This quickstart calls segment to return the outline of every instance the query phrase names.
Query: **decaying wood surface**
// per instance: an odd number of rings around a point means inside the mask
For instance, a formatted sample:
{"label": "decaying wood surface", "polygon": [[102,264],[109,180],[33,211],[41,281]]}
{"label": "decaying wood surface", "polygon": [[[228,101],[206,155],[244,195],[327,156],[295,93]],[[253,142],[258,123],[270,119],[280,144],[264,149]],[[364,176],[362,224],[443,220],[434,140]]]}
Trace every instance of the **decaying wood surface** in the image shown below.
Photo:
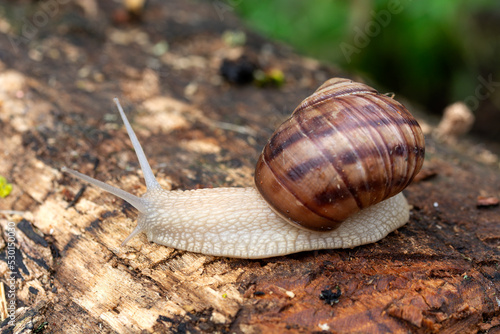
{"label": "decaying wood surface", "polygon": [[[111,102],[114,95],[121,98],[161,184],[168,189],[251,185],[254,162],[275,126],[304,98],[327,78],[341,74],[248,32],[246,46],[235,47],[225,44],[221,35],[228,29],[244,29],[231,12],[238,3],[168,1],[168,5],[151,0],[139,21],[128,19],[117,3],[104,2],[99,9],[77,3],[62,6],[30,39],[20,39],[26,19],[32,21],[42,3],[4,4],[15,17],[1,26],[8,32],[0,40],[0,174],[14,186],[9,196],[0,199],[0,225],[4,237],[0,245],[7,252],[9,222],[16,223],[16,321],[14,327],[4,320],[1,325],[3,333],[125,333],[180,332],[261,333],[322,331],[334,333],[493,333],[500,330],[500,274],[498,270],[500,238],[500,209],[476,207],[477,196],[500,197],[499,169],[483,163],[486,149],[460,143],[452,147],[437,143],[428,135],[426,161],[422,175],[405,192],[413,208],[410,222],[378,243],[352,249],[309,252],[262,260],[227,259],[185,252],[149,243],[143,234],[122,248],[119,243],[133,230],[137,213],[128,204],[59,172],[64,164],[138,195],[145,191],[137,160]],[[222,60],[243,54],[256,61],[263,70],[280,69],[287,78],[283,87],[236,86],[223,81],[218,73]],[[8,291],[9,270],[5,253],[0,258],[0,273]],[[168,45],[168,52],[156,51],[164,40]]]}

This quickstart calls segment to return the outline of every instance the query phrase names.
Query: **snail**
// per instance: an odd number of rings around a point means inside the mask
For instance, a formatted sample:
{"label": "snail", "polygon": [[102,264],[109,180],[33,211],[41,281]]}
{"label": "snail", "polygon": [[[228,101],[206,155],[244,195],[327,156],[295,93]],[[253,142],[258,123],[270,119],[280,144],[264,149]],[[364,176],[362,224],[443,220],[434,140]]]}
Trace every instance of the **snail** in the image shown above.
{"label": "snail", "polygon": [[166,191],[158,183],[148,163],[143,150],[118,100],[114,99],[138,158],[148,190],[141,198],[63,166],[63,170],[127,201],[139,211],[137,226],[123,242],[122,246],[144,231],[149,241],[175,248],[209,255],[242,258],[264,258],[317,249],[349,248],[378,241],[408,221],[410,207],[401,191],[409,184],[421,168],[424,158],[424,137],[417,122],[402,104],[368,86],[346,79],[334,78],[327,81],[301,103],[292,114],[274,133],[259,158],[255,173],[255,187],[243,188],[225,188]]}

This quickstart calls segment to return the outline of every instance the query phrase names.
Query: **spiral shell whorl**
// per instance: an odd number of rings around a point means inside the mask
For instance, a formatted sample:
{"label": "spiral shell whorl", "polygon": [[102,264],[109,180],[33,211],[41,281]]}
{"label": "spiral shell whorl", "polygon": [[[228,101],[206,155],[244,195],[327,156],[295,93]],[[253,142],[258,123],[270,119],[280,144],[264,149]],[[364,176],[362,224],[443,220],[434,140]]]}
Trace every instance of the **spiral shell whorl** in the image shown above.
{"label": "spiral shell whorl", "polygon": [[379,94],[376,90],[366,85],[335,77],[327,81],[297,107],[290,118],[277,129],[264,149],[256,167],[255,182],[258,190],[275,211],[285,218],[307,229],[320,230],[330,230],[336,228],[346,218],[362,209],[382,201],[402,191],[412,180],[423,164],[424,148],[424,137],[417,122],[404,106],[387,96]]}

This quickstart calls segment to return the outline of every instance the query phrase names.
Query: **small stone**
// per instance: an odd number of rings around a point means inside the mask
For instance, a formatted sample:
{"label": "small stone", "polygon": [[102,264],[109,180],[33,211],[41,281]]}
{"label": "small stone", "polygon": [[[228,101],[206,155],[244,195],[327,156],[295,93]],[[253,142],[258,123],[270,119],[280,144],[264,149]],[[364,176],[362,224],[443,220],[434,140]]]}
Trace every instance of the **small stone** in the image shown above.
{"label": "small stone", "polygon": [[330,289],[322,290],[320,294],[320,299],[324,300],[326,304],[333,305],[339,302],[339,299],[341,295],[341,292],[340,287],[337,286],[335,292]]}
{"label": "small stone", "polygon": [[456,141],[457,138],[469,132],[473,125],[475,120],[475,118],[471,110],[462,102],[458,102],[449,106],[445,109],[441,120],[436,130],[437,137],[445,141]]}
{"label": "small stone", "polygon": [[478,196],[477,199],[476,205],[478,208],[482,208],[489,207],[498,206],[500,203],[499,199],[495,197],[491,196],[492,197]]}

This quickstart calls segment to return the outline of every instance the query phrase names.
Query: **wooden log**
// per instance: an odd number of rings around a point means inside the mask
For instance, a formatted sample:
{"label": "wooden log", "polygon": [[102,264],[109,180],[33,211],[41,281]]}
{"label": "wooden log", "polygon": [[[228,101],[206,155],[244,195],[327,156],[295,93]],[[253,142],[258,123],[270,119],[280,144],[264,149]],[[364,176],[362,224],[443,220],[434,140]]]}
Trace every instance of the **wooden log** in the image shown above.
{"label": "wooden log", "polygon": [[[134,239],[124,248],[119,245],[135,226],[137,212],[126,203],[61,173],[60,167],[67,165],[140,196],[145,190],[136,158],[112,104],[113,96],[120,96],[161,184],[168,189],[252,185],[253,166],[261,149],[274,129],[300,102],[326,79],[340,74],[247,31],[248,46],[235,48],[224,44],[221,35],[225,29],[243,29],[230,11],[221,12],[211,3],[172,1],[167,4],[152,3],[143,12],[142,21],[120,25],[111,22],[119,9],[116,4],[99,4],[98,19],[81,14],[76,5],[66,5],[32,41],[16,44],[17,53],[7,38],[0,41],[2,49],[10,51],[0,61],[0,172],[13,186],[12,192],[0,201],[0,224],[3,234],[0,274],[5,285],[4,307],[8,307],[11,277],[15,278],[16,309],[14,325],[6,318],[1,324],[2,333],[101,333],[222,332],[251,333],[324,331],[334,333],[447,333],[495,331],[499,329],[499,284],[500,208],[476,206],[477,196],[499,196],[500,181],[498,167],[483,163],[485,154],[467,140],[450,147],[427,137],[427,153],[423,174],[404,192],[413,206],[410,222],[378,243],[352,249],[315,251],[261,260],[230,259],[185,252],[147,242],[144,234]],[[222,81],[218,71],[223,58],[231,58],[240,53],[259,60],[262,69],[280,69],[287,77],[283,87],[236,86]],[[169,51],[159,55],[151,55],[152,47],[163,39],[169,43]],[[10,245],[8,230],[15,226],[15,241]],[[13,251],[14,265],[9,269],[9,249]],[[263,42],[270,46],[272,52],[261,50]],[[20,37],[10,30],[9,37]],[[82,15],[77,21],[67,18]]]}

